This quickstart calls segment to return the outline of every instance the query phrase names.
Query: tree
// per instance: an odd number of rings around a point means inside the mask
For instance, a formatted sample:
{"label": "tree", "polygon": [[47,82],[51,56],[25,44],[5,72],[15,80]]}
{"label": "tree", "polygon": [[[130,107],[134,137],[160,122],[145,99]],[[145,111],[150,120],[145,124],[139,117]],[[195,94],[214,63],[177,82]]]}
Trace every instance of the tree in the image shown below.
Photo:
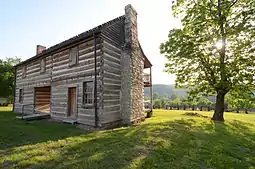
{"label": "tree", "polygon": [[14,75],[15,71],[13,67],[15,65],[19,63],[20,61],[20,59],[16,57],[17,58],[6,58],[6,60],[1,60],[0,58],[0,97],[4,97],[8,98],[9,102],[12,102],[13,98],[14,84]]}
{"label": "tree", "polygon": [[161,108],[165,108],[167,101],[167,95],[164,95],[164,96],[160,98],[160,106]]}
{"label": "tree", "polygon": [[183,110],[186,110],[187,107],[190,106],[190,102],[187,98],[183,98],[181,101],[181,105],[183,106]]}
{"label": "tree", "polygon": [[171,109],[169,110],[172,110],[174,105],[173,100],[168,100],[167,103],[168,107],[166,107]]}
{"label": "tree", "polygon": [[191,102],[192,108],[193,112],[194,111],[198,104],[198,102],[196,98],[194,98],[189,102]]}
{"label": "tree", "polygon": [[153,95],[153,100],[159,99],[159,96],[157,92],[154,92]]}
{"label": "tree", "polygon": [[212,0],[208,1],[204,0],[174,0],[172,7],[174,17],[182,17],[182,27],[179,29],[174,29],[170,30],[167,41],[160,45],[161,53],[166,55],[168,61],[165,65],[167,73],[177,74],[176,87],[189,88],[189,94],[192,96],[199,94],[203,95],[216,94],[216,106],[212,120],[224,121],[223,112],[224,114],[224,99],[226,94],[230,91],[240,87],[252,88],[254,86],[255,62],[255,22],[255,1],[247,0]]}
{"label": "tree", "polygon": [[181,101],[179,97],[174,100],[172,102],[175,107],[177,107],[177,111],[178,110],[180,109]]}
{"label": "tree", "polygon": [[248,109],[255,107],[255,95],[252,91],[246,90],[237,90],[235,91],[231,91],[227,96],[227,100],[230,108],[236,109],[237,113],[239,113],[239,109],[245,109],[245,113],[248,114]]}
{"label": "tree", "polygon": [[144,99],[145,101],[150,100],[150,97],[146,96],[144,96]]}
{"label": "tree", "polygon": [[154,108],[160,108],[161,106],[161,100],[159,99],[155,99],[153,104]]}
{"label": "tree", "polygon": [[175,93],[174,92],[171,96],[171,100],[176,100],[174,99],[178,98],[177,94]]}
{"label": "tree", "polygon": [[203,109],[203,107],[207,107],[207,109],[209,112],[211,105],[214,103],[208,99],[204,97],[200,97],[198,100],[198,106],[200,107],[200,111],[204,110]]}

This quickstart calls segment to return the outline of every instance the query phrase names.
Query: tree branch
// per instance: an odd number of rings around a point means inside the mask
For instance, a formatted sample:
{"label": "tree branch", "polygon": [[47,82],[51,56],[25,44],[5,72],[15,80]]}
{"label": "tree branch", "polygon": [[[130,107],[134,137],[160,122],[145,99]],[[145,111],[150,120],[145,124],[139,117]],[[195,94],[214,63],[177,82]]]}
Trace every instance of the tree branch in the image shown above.
{"label": "tree branch", "polygon": [[239,0],[235,0],[228,8],[229,9],[235,5],[238,1]]}

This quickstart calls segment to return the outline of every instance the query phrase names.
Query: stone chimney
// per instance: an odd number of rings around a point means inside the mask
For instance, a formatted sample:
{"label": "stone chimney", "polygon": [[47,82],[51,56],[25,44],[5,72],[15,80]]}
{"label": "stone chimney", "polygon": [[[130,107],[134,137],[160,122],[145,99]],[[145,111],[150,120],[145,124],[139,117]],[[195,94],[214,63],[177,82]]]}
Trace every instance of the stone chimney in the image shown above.
{"label": "stone chimney", "polygon": [[36,55],[40,54],[41,53],[45,50],[46,50],[46,47],[41,45],[37,45],[36,48]]}
{"label": "stone chimney", "polygon": [[144,120],[144,91],[143,72],[144,64],[143,57],[140,50],[138,38],[137,21],[137,12],[130,4],[125,7],[125,22],[124,26],[125,34],[125,42],[122,53],[121,60],[121,67],[122,71],[121,76],[122,80],[121,81],[121,117],[123,124],[128,125],[139,122]]}

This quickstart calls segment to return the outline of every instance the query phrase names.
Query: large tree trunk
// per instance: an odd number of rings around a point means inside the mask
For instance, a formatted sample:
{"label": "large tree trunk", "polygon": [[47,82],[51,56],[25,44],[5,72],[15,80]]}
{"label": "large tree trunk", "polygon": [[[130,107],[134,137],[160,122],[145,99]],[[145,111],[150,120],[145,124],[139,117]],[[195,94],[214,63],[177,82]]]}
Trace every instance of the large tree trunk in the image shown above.
{"label": "large tree trunk", "polygon": [[223,118],[224,110],[224,100],[225,94],[220,92],[218,92],[217,95],[216,100],[216,104],[214,112],[212,119],[212,120],[219,121],[224,121],[224,116]]}

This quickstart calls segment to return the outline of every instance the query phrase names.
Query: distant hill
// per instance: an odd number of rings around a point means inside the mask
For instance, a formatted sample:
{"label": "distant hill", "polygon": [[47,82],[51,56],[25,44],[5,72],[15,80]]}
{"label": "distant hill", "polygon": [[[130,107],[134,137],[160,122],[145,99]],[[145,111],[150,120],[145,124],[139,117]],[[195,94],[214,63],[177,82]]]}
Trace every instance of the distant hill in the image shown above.
{"label": "distant hill", "polygon": [[[167,95],[169,99],[173,94],[175,94],[180,97],[186,97],[188,96],[187,91],[187,89],[179,89],[175,88],[175,87],[174,83],[173,85],[156,84],[153,85],[153,93],[158,93],[158,95],[162,97],[162,96]],[[145,97],[149,97],[150,95],[149,91],[150,92],[149,88],[145,88],[144,93]],[[215,97],[213,96],[208,96],[210,97],[206,97],[210,100],[214,102],[215,102]]]}
{"label": "distant hill", "polygon": [[[153,93],[157,92],[159,96],[161,96],[168,95],[166,96],[170,97],[174,94],[178,95],[180,97],[186,97],[187,95],[187,89],[176,89],[174,85],[168,85],[160,84],[156,84],[154,85],[153,86]],[[145,92],[145,97],[149,97],[150,92],[149,88],[145,88],[144,94]]]}

